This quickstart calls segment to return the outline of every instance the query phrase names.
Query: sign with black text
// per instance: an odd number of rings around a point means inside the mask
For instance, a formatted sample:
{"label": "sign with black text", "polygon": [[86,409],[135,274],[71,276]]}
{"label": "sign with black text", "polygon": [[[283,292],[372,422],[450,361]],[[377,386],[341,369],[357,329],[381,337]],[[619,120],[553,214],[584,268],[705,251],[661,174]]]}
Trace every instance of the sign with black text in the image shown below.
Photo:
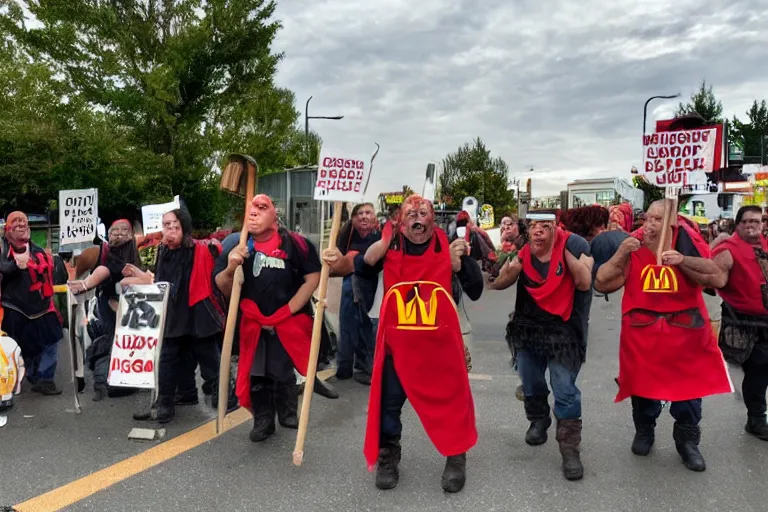
{"label": "sign with black text", "polygon": [[90,243],[95,239],[98,222],[98,189],[82,189],[80,190],[65,190],[59,191],[59,210],[60,244],[62,246],[73,244]]}

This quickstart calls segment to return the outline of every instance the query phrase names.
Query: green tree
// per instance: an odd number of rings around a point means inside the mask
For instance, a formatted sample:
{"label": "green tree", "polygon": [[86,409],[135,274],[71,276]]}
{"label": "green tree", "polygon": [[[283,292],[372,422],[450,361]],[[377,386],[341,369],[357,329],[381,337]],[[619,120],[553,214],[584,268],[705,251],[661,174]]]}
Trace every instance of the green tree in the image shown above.
{"label": "green tree", "polygon": [[478,137],[474,140],[472,145],[466,143],[455,152],[447,155],[442,162],[443,169],[439,179],[440,187],[449,207],[460,208],[463,198],[467,196],[476,196],[481,204],[489,204],[493,206],[497,223],[505,211],[514,210],[516,202],[513,191],[508,188],[508,167],[502,158],[492,158],[482,140]]}
{"label": "green tree", "polygon": [[634,187],[644,191],[644,200],[643,209],[647,210],[651,203],[657,200],[664,199],[664,191],[663,189],[648,182],[644,176],[634,176],[632,180]]}
{"label": "green tree", "polygon": [[692,114],[697,114],[701,116],[707,124],[719,124],[723,122],[722,114],[723,110],[722,103],[716,99],[712,85],[707,86],[706,80],[703,80],[698,91],[692,94],[689,103],[680,103],[676,115],[678,116]]}
{"label": "green tree", "polygon": [[768,106],[765,99],[759,103],[756,99],[746,114],[748,122],[743,122],[734,116],[730,128],[730,140],[739,141],[743,146],[746,163],[759,160],[756,157],[764,156],[768,151],[768,140],[764,140],[768,135]]}
{"label": "green tree", "polygon": [[[20,0],[5,2],[7,8],[0,12],[0,28],[24,49],[23,58],[47,66],[69,91],[68,98],[101,113],[102,121],[113,128],[104,135],[118,132],[121,138],[113,141],[111,159],[93,161],[94,171],[103,172],[105,166],[126,171],[119,183],[136,180],[164,201],[176,194],[183,194],[198,225],[211,213],[205,209],[213,204],[225,207],[228,201],[217,188],[215,169],[231,151],[253,155],[265,170],[280,168],[286,163],[281,151],[295,133],[298,116],[292,92],[274,86],[273,78],[282,55],[270,49],[281,23],[274,20],[275,2],[266,0],[131,0],[104,2],[96,0],[28,0],[23,3],[38,21],[32,24],[25,21]],[[135,208],[154,200],[151,195],[136,198]],[[96,185],[102,190],[105,181],[100,178]]]}

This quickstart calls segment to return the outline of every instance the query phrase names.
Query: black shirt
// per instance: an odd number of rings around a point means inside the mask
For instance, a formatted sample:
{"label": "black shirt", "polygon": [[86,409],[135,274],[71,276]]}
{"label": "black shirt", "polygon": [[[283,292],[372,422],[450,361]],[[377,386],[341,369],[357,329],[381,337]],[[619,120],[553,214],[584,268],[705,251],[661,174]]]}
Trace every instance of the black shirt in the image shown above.
{"label": "black shirt", "polygon": [[[51,306],[52,297],[44,297],[42,289],[34,291],[30,289],[34,283],[29,269],[20,269],[15,262],[14,258],[10,257],[10,245],[6,238],[2,238],[2,254],[0,258],[0,270],[2,277],[0,284],[0,294],[3,306],[17,311],[30,318],[39,316],[49,311]],[[45,250],[29,241],[30,257],[40,262],[44,261],[47,257]],[[48,280],[48,274],[35,276],[35,282],[39,283]]]}
{"label": "black shirt", "polygon": [[[242,297],[254,301],[263,315],[272,315],[289,302],[303,284],[306,275],[321,271],[321,263],[315,246],[303,236],[280,229],[277,235],[281,237],[281,250],[286,254],[283,258],[252,251],[243,266],[244,278]],[[222,244],[224,251],[217,260],[214,272],[215,276],[226,269],[229,252],[238,244],[236,238],[234,245],[228,236]],[[311,314],[311,306],[307,303],[303,312]]]}

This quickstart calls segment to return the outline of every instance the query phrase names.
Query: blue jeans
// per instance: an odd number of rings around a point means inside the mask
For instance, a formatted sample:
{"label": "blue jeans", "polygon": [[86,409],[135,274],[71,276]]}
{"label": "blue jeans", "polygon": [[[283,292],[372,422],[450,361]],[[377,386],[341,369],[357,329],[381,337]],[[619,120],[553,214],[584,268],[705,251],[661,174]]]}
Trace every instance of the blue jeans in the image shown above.
{"label": "blue jeans", "polygon": [[[672,402],[670,406],[670,415],[680,424],[698,425],[702,417],[702,398],[676,402]],[[660,416],[662,409],[661,401],[633,396],[631,398],[633,414],[633,419],[635,423],[644,424],[655,424],[656,419]]]}
{"label": "blue jeans", "polygon": [[387,354],[382,375],[381,419],[380,437],[383,439],[399,439],[402,431],[401,412],[407,397],[398,376],[395,371],[392,357]]}
{"label": "blue jeans", "polygon": [[29,372],[26,377],[33,381],[53,381],[57,365],[58,355],[58,347],[59,343],[54,343],[44,348],[42,352],[29,363],[26,363]]}
{"label": "blue jeans", "polygon": [[373,355],[375,344],[375,333],[373,323],[360,303],[355,302],[352,286],[352,276],[348,276],[343,279],[339,318],[340,332],[336,357],[337,361],[337,374],[344,378],[352,377],[353,371],[366,373],[370,375],[372,373]]}
{"label": "blue jeans", "polygon": [[526,397],[547,397],[549,391],[545,377],[545,372],[549,368],[550,376],[550,382],[555,399],[554,408],[555,417],[559,419],[577,419],[581,417],[581,393],[575,384],[579,371],[573,372],[561,364],[523,350],[518,352],[517,357],[518,372],[521,379],[524,393]]}

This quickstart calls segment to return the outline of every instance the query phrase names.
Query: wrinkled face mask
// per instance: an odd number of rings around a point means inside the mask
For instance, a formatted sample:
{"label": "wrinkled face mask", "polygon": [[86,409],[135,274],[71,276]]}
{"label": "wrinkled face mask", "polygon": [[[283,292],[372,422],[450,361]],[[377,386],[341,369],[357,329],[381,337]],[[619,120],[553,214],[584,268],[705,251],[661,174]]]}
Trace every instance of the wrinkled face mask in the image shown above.
{"label": "wrinkled face mask", "polygon": [[435,221],[433,207],[431,202],[417,195],[410,195],[402,205],[403,219],[403,235],[413,243],[420,244],[429,240],[433,234]]}
{"label": "wrinkled face mask", "polygon": [[118,247],[131,240],[133,235],[130,223],[126,220],[120,219],[122,220],[115,221],[111,226],[108,232],[109,245],[113,247]]}
{"label": "wrinkled face mask", "polygon": [[277,212],[269,196],[262,194],[258,194],[253,198],[251,207],[247,221],[248,232],[252,235],[259,236],[271,230],[277,230]]}
{"label": "wrinkled face mask", "polygon": [[5,230],[6,236],[10,243],[18,248],[25,246],[30,241],[30,231],[27,216],[21,212],[14,212],[9,215]]}

